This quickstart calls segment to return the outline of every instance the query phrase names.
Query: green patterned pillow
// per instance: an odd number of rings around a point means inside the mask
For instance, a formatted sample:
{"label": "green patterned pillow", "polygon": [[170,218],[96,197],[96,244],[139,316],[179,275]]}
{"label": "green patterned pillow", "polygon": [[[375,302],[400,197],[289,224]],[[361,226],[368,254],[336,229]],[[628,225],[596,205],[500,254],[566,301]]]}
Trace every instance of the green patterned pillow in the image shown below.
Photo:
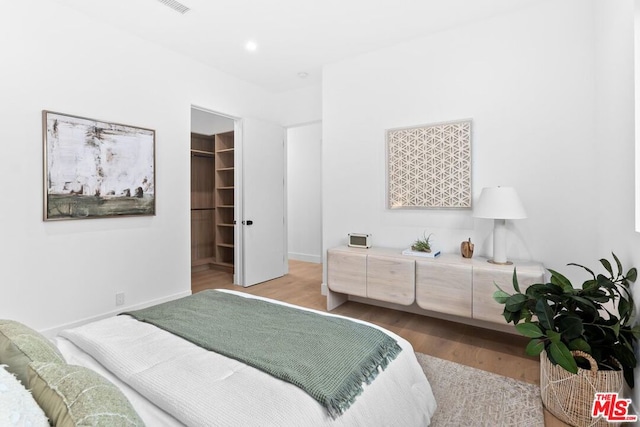
{"label": "green patterned pillow", "polygon": [[145,426],[127,399],[115,385],[97,373],[87,368],[80,366],[35,362],[29,365],[29,386],[35,399],[55,426],[60,427],[98,426],[111,427],[122,427]]}
{"label": "green patterned pillow", "polygon": [[44,362],[65,363],[65,360],[57,348],[45,337],[36,331],[18,322],[11,320],[0,320],[0,364],[8,365],[7,370],[15,375],[21,381],[23,385],[27,386],[27,367],[30,362]]}

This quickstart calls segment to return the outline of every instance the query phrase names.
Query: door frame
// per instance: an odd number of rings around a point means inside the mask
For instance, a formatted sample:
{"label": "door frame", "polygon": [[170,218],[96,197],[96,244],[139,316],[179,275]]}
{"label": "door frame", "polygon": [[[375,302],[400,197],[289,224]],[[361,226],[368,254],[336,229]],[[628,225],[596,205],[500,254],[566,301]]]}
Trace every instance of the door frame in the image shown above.
{"label": "door frame", "polygon": [[234,206],[234,221],[236,225],[234,228],[234,263],[233,284],[238,285],[242,283],[242,279],[244,264],[241,247],[243,237],[241,224],[242,201],[242,155],[242,118],[224,113],[191,103],[189,112],[194,109],[207,113],[229,119],[234,121]]}
{"label": "door frame", "polygon": [[234,201],[235,205],[234,214],[234,222],[236,226],[234,228],[234,265],[233,284],[243,286],[244,280],[244,250],[243,252],[244,228],[242,225],[244,214],[244,196],[243,161],[243,123],[241,117],[234,121]]}
{"label": "door frame", "polygon": [[[234,262],[233,285],[244,286],[244,270],[245,266],[244,255],[244,227],[242,227],[242,223],[244,216],[244,160],[243,118],[225,113],[195,104],[190,104],[190,115],[192,109],[229,119],[234,121],[234,202],[235,206],[234,213],[234,221],[236,225],[234,228]],[[287,208],[287,172],[286,168],[287,154],[286,146],[287,142],[286,137],[286,127],[277,124],[283,128],[283,163],[285,166],[283,172],[284,179],[283,186],[284,197],[283,198],[284,230],[283,240],[284,248],[284,274],[288,274],[288,240],[287,223],[288,219]]]}

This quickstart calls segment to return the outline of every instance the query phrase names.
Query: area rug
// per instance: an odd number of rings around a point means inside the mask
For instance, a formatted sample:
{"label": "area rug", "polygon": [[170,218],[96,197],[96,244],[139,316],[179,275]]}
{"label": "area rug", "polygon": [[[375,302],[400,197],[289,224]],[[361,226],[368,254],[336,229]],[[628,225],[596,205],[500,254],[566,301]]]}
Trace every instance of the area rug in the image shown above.
{"label": "area rug", "polygon": [[431,385],[438,407],[433,417],[431,427],[453,426],[479,426],[540,427],[544,426],[544,414],[538,386],[423,354],[415,353]]}

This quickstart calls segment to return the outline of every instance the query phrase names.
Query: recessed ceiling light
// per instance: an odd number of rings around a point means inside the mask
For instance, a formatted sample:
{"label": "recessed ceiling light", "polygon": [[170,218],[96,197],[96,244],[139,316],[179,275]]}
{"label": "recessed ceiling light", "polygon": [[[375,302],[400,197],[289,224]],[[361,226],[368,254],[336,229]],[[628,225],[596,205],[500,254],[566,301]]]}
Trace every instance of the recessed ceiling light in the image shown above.
{"label": "recessed ceiling light", "polygon": [[257,50],[258,46],[256,42],[252,40],[250,40],[245,43],[245,49],[250,52],[253,52]]}
{"label": "recessed ceiling light", "polygon": [[308,77],[310,75],[306,72],[302,71],[297,74],[299,78],[300,78],[304,79]]}

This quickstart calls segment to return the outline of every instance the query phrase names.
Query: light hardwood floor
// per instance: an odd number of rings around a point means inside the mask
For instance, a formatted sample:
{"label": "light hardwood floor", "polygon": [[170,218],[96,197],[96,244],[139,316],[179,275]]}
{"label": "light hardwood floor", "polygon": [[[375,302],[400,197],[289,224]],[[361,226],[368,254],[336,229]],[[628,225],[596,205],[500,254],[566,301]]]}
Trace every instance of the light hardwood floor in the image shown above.
{"label": "light hardwood floor", "polygon": [[[381,326],[401,336],[410,342],[416,351],[530,383],[539,384],[539,361],[524,354],[527,339],[514,335],[394,310],[349,301],[331,312],[333,313],[364,320]],[[192,289],[194,293],[206,289],[218,288],[231,289],[278,300],[326,312],[326,298],[320,294],[322,278],[322,265],[297,261],[289,261],[289,272],[286,276],[246,288],[232,285],[232,274],[217,270],[205,270],[192,273]],[[567,426],[545,411],[545,425],[551,427]]]}

